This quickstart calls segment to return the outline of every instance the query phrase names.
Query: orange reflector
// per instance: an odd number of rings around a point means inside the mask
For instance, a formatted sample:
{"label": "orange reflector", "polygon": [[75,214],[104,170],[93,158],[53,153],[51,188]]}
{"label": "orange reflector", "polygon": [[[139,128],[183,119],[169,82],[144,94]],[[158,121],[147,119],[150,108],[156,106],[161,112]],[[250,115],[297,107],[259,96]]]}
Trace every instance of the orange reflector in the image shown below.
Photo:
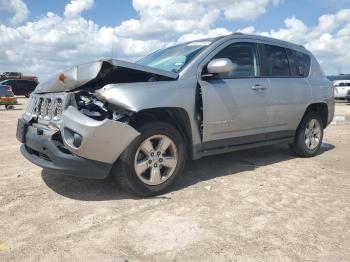
{"label": "orange reflector", "polygon": [[65,73],[61,73],[59,76],[59,80],[63,82],[65,81],[66,77],[64,74]]}

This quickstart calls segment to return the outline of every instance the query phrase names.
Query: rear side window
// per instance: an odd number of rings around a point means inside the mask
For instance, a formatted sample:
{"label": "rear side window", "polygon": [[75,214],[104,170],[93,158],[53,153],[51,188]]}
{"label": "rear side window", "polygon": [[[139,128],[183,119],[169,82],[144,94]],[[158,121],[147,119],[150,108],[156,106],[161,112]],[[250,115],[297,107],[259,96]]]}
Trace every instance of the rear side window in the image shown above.
{"label": "rear side window", "polygon": [[282,47],[271,45],[263,44],[262,46],[261,44],[262,61],[263,67],[262,74],[263,76],[278,77],[282,77],[291,76],[291,71],[289,65],[288,57],[286,51],[286,49]]}
{"label": "rear side window", "polygon": [[341,82],[337,84],[334,86],[338,86],[342,87],[346,86],[350,86],[350,82]]}
{"label": "rear side window", "polygon": [[310,56],[306,54],[296,51],[293,50],[294,56],[294,60],[296,67],[297,75],[299,76],[306,77],[309,75],[311,60]]}
{"label": "rear side window", "polygon": [[255,43],[246,43],[235,43],[230,45],[226,47],[217,54],[215,56],[213,59],[222,58],[227,58],[231,60],[234,66],[234,70],[228,73],[219,75],[220,78],[231,78],[250,77],[254,77],[258,75],[258,68],[257,49]]}

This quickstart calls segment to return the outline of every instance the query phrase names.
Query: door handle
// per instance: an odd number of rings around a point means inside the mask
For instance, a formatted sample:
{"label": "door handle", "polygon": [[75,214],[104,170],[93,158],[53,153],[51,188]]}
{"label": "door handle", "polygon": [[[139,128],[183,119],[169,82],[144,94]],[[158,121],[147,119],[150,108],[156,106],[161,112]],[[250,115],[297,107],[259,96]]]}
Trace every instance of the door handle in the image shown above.
{"label": "door handle", "polygon": [[263,86],[259,84],[255,84],[252,86],[252,90],[258,90],[256,91],[261,90],[265,90],[268,88],[265,86]]}

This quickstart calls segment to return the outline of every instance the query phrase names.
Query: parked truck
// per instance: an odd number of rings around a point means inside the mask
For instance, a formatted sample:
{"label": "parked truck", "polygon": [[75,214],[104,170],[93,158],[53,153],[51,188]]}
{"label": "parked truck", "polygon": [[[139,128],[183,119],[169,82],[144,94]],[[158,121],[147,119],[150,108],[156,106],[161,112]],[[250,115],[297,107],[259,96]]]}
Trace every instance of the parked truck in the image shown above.
{"label": "parked truck", "polygon": [[0,81],[11,79],[15,79],[30,80],[38,81],[38,78],[35,76],[28,76],[24,75],[20,72],[5,72],[0,75]]}

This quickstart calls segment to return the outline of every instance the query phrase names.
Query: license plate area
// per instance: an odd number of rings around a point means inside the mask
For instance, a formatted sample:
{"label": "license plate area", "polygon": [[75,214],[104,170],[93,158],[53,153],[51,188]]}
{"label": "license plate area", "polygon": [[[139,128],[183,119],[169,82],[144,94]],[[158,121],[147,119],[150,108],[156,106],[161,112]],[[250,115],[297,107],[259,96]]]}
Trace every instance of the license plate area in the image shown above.
{"label": "license plate area", "polygon": [[16,137],[21,143],[25,143],[25,137],[28,129],[29,123],[22,119],[18,119],[16,135]]}

